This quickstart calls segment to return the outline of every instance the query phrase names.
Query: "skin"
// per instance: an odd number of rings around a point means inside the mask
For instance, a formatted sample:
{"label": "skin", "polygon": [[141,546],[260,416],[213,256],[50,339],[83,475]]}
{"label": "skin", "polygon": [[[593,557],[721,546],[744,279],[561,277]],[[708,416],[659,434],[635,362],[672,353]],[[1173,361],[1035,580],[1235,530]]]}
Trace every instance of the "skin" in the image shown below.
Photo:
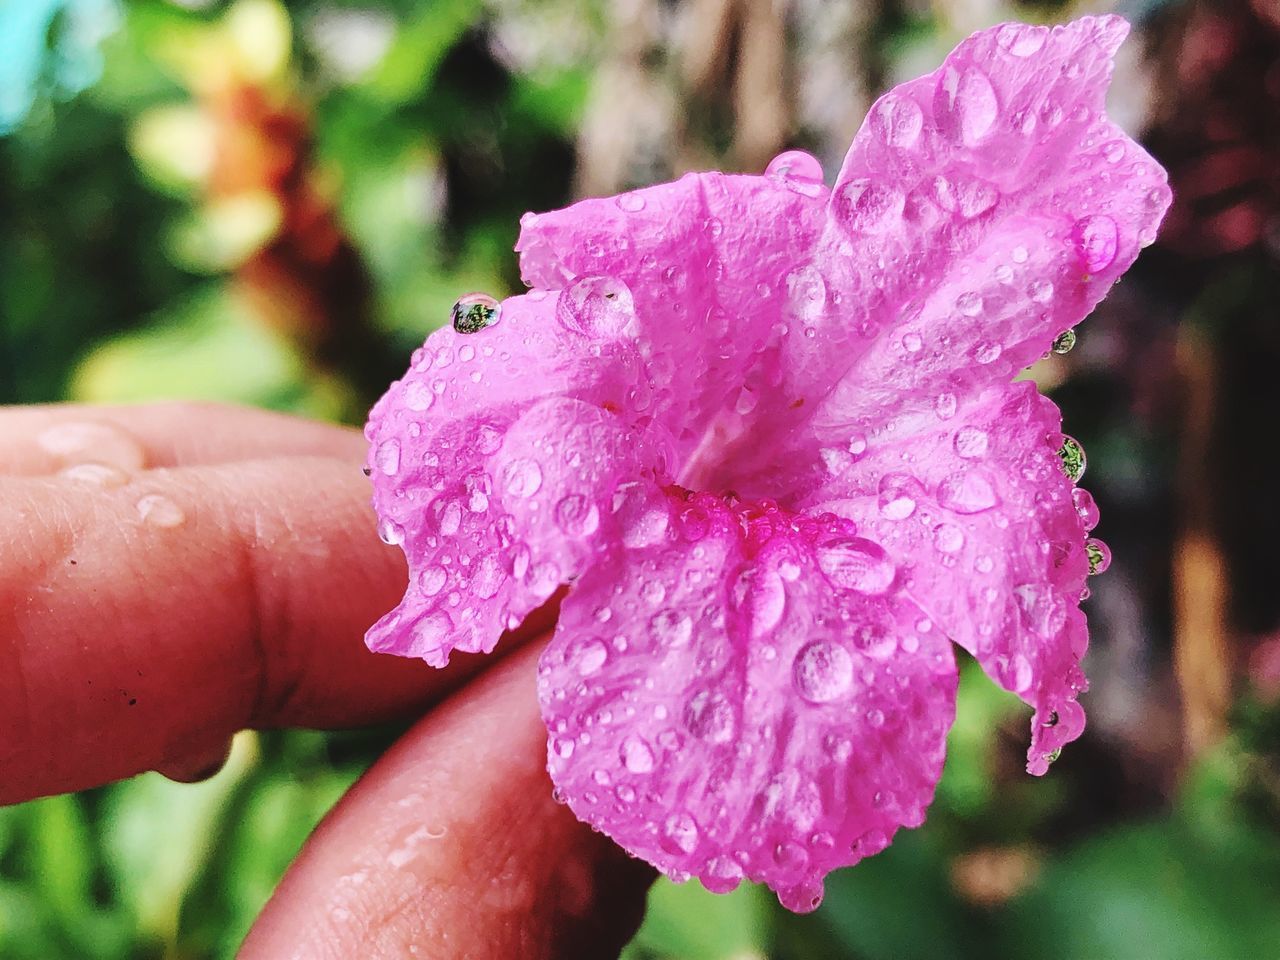
{"label": "skin", "polygon": [[366,446],[358,432],[253,410],[197,404],[125,408],[33,407],[0,411],[0,805],[74,791],[156,769],[177,780],[196,780],[217,770],[236,730],[293,727],[338,728],[409,716],[422,718],[338,803],[307,842],[241,948],[243,960],[430,957],[475,959],[614,957],[636,928],[652,873],[553,801],[545,766],[545,735],[535,698],[535,660],[554,612],[542,611],[487,658],[458,655],[445,670],[365,650],[363,630],[398,601],[407,580],[402,553],[378,541],[362,466]]}

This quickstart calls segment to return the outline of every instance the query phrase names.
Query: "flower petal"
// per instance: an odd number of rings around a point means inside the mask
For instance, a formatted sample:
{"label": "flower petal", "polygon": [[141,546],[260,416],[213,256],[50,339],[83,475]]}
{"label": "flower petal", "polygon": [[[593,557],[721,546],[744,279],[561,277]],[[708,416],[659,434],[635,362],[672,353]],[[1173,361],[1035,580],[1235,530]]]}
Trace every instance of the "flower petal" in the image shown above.
{"label": "flower petal", "polygon": [[820,279],[808,266],[816,240],[825,223],[827,191],[813,158],[790,153],[778,159],[802,157],[766,176],[727,176],[719,173],[689,174],[680,180],[612,198],[586,200],[558,212],[525,215],[517,248],[525,281],[541,288],[569,287],[599,275],[623,281],[634,295],[638,332],[658,393],[655,411],[676,438],[682,463],[695,459],[708,434],[755,432],[761,419],[768,421],[787,413],[778,354],[791,322],[818,313],[826,303]]}
{"label": "flower petal", "polygon": [[498,324],[465,336],[447,328],[433,333],[403,380],[396,382],[373,410],[366,432],[371,444],[370,469],[383,539],[402,545],[409,563],[410,582],[403,602],[371,628],[366,639],[373,649],[422,658],[442,666],[452,649],[488,652],[506,628],[513,627],[589,561],[593,542],[620,535],[611,529],[611,503],[618,480],[667,475],[671,444],[658,425],[636,408],[652,402],[638,387],[647,382],[635,344],[627,339],[588,339],[556,322],[556,299],[525,296],[505,301]]}
{"label": "flower petal", "polygon": [[1084,714],[1074,700],[1088,686],[1078,664],[1088,644],[1084,618],[1078,607],[1089,568],[1084,539],[1097,518],[1091,499],[1066,476],[1058,452],[1063,442],[1060,411],[1028,381],[990,388],[977,397],[913,423],[899,423],[870,439],[862,456],[842,464],[839,471],[800,504],[804,509],[833,511],[855,523],[861,535],[881,545],[902,571],[903,587],[945,634],[971,652],[995,680],[1035,707],[1028,769],[1042,774],[1056,751],[1083,731]]}
{"label": "flower petal", "polygon": [[836,428],[905,404],[931,402],[938,392],[975,390],[1012,376],[1047,351],[1054,337],[1082,321],[1151,240],[1171,200],[1165,173],[1142,148],[1105,117],[1104,100],[1116,50],[1129,29],[1121,17],[1087,17],[1053,28],[1008,23],[976,34],[961,43],[936,72],[892,90],[872,107],[843,164],[830,201],[830,223],[816,258],[830,288],[842,296],[843,310],[811,340],[792,341],[793,348],[825,357],[840,382],[815,415],[818,427]]}
{"label": "flower petal", "polygon": [[574,585],[540,666],[539,694],[549,733],[549,768],[560,794],[581,818],[678,880],[695,874],[713,891],[731,890],[742,877],[768,883],[790,909],[805,911],[817,905],[826,873],[884,849],[898,827],[921,824],[939,776],[954,710],[956,675],[950,644],[896,588],[895,569],[878,549],[836,516],[808,519],[765,504],[733,504],[702,493],[684,498],[649,486],[641,499],[668,518],[660,538],[609,552]]}

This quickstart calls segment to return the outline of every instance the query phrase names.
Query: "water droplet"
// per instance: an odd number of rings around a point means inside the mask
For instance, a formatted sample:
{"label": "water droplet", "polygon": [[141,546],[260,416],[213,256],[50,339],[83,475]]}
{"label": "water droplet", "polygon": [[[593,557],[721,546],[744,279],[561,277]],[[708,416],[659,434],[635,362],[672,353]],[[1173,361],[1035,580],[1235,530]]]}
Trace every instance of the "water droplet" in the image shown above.
{"label": "water droplet", "polygon": [[878,491],[878,506],[880,514],[885,518],[891,520],[903,520],[913,515],[924,488],[915,477],[907,474],[886,474],[880,481]]}
{"label": "water droplet", "polygon": [[1013,692],[1020,694],[1028,692],[1031,688],[1034,678],[1033,666],[1026,656],[1017,653],[1013,659],[1011,666],[1011,683]]}
{"label": "water droplet", "polygon": [[439,531],[446,536],[451,536],[457,533],[460,527],[462,518],[462,506],[457,500],[450,500],[443,505],[439,515]]}
{"label": "water droplet", "polygon": [[186,520],[186,515],[180,507],[167,497],[157,494],[153,494],[142,497],[136,504],[137,512],[144,522],[161,528],[173,528],[181,525]]}
{"label": "water droplet", "polygon": [[129,479],[128,474],[116,467],[98,463],[84,463],[71,466],[59,472],[58,476],[77,483],[82,483],[101,488],[108,488],[121,486],[127,483]]}
{"label": "water droplet", "polygon": [[797,150],[790,150],[777,155],[768,165],[764,175],[787,181],[793,181],[800,184],[808,184],[821,185],[823,181],[823,173],[820,162],[809,153]]}
{"label": "water droplet", "polygon": [[989,364],[995,361],[1000,357],[1002,350],[1001,345],[993,341],[981,341],[974,346],[973,357],[976,362],[983,365]]}
{"label": "water droplet", "polygon": [[663,824],[662,837],[662,845],[669,853],[679,855],[690,855],[697,847],[699,840],[699,830],[696,822],[688,813],[676,813],[669,815]]}
{"label": "water droplet", "polygon": [[1017,57],[1028,57],[1040,50],[1043,46],[1048,32],[1047,28],[1016,23],[1006,23],[998,29],[996,38],[1000,48]]}
{"label": "water droplet", "polygon": [[867,441],[864,435],[860,434],[855,434],[850,440],[848,446],[848,450],[855,460],[861,457],[866,452],[867,446]]}
{"label": "water droplet", "polygon": [[1112,264],[1117,257],[1119,240],[1117,224],[1110,216],[1096,215],[1081,219],[1073,226],[1072,237],[1086,271],[1092,274],[1104,269]]}
{"label": "water droplet", "polygon": [[934,545],[939,552],[949,554],[958,552],[963,546],[965,538],[963,532],[957,527],[951,524],[943,523],[937,526],[934,531]]}
{"label": "water droplet", "polygon": [[683,716],[684,725],[694,736],[713,744],[727,743],[732,739],[736,728],[736,717],[733,705],[721,692],[710,690],[702,690],[691,698],[686,705]]}
{"label": "water droplet", "polygon": [[480,599],[490,599],[495,596],[506,578],[505,572],[496,557],[492,555],[486,555],[478,563],[470,582],[471,592]]}
{"label": "water droplet", "polygon": [[848,229],[858,233],[871,234],[880,233],[892,228],[901,218],[905,202],[905,195],[893,185],[868,178],[858,178],[844,185],[838,189],[836,208],[838,216]]}
{"label": "water droplet", "polygon": [[566,659],[580,676],[589,676],[598,672],[605,664],[609,655],[608,649],[603,642],[595,638],[589,638],[571,646]]}
{"label": "water droplet", "polygon": [[457,300],[450,311],[453,329],[461,334],[473,334],[498,323],[501,317],[501,304],[494,298],[486,294],[477,292],[465,295]]}
{"label": "water droplet", "polygon": [[68,464],[89,463],[113,467],[130,472],[142,470],[145,462],[145,452],[137,441],[121,429],[109,424],[77,421],[60,423],[44,430],[36,438],[36,444],[44,451]]}
{"label": "water droplet", "polygon": [[629,736],[623,742],[620,749],[620,757],[625,768],[632,773],[643,774],[651,772],[655,765],[655,757],[653,751],[643,739],[637,736]]}
{"label": "water droplet", "polygon": [[403,543],[405,535],[403,527],[395,521],[388,518],[382,518],[378,524],[378,535],[383,542],[389,545],[398,545]]}
{"label": "water droplet", "polygon": [[786,594],[783,582],[777,571],[767,567],[752,567],[742,572],[733,584],[733,597],[736,608],[743,612],[749,624],[750,636],[758,641],[776,627],[782,619],[786,604]]}
{"label": "water droplet", "polygon": [[1126,152],[1123,142],[1118,140],[1114,140],[1105,145],[1103,149],[1103,154],[1107,162],[1114,164],[1120,162],[1124,157]]}
{"label": "water droplet", "polygon": [[1013,248],[1011,252],[1011,259],[1018,264],[1022,264],[1026,263],[1029,257],[1029,252],[1026,247],[1021,245]]}
{"label": "water droplet", "polygon": [[877,544],[864,538],[850,537],[832,540],[817,548],[816,553],[819,565],[826,577],[838,588],[853,590],[868,595],[879,595],[889,592],[896,575],[896,569],[883,549]]}
{"label": "water droplet", "polygon": [[1077,340],[1077,335],[1073,329],[1068,329],[1057,336],[1052,343],[1051,349],[1054,354],[1064,355],[1070,352],[1076,344]]}
{"label": "water droplet", "polygon": [[691,641],[693,630],[692,618],[676,610],[666,610],[654,615],[649,622],[649,628],[654,640],[661,646],[675,648],[684,647]]}
{"label": "water droplet", "polygon": [[975,317],[982,313],[983,305],[983,300],[979,295],[969,292],[959,296],[956,301],[956,308],[962,315],[970,317]]}
{"label": "water droplet", "polygon": [[389,476],[395,475],[399,471],[401,456],[401,446],[399,440],[391,438],[378,445],[375,455],[375,464],[382,473]]}
{"label": "water droplet", "polygon": [[997,505],[999,499],[990,481],[982,474],[974,470],[967,470],[951,474],[939,483],[937,491],[938,504],[955,513],[966,515],[975,514],[988,510]]}
{"label": "water droplet", "polygon": [[412,380],[405,385],[403,395],[404,403],[408,409],[419,412],[429,409],[434,400],[434,396],[427,384],[420,380]]}
{"label": "water droplet", "polygon": [[1046,303],[1051,300],[1054,292],[1054,288],[1051,282],[1044,280],[1036,280],[1031,283],[1028,288],[1028,295],[1034,302],[1041,303]]}
{"label": "water droplet", "polygon": [[798,872],[804,868],[808,860],[808,855],[803,846],[792,841],[783,841],[775,846],[773,853],[773,858],[776,865],[781,869],[788,872]]}
{"label": "water droplet", "polygon": [[825,314],[828,300],[828,291],[824,279],[814,266],[807,265],[787,275],[786,279],[787,293],[787,303],[791,314],[808,323],[815,323]]}
{"label": "water droplet", "polygon": [[826,641],[815,641],[803,647],[797,655],[793,664],[793,683],[800,696],[813,703],[825,703],[843,696],[851,688],[853,677],[853,658],[842,646]]}
{"label": "water droplet", "polygon": [[553,737],[551,743],[551,747],[554,754],[561,759],[567,760],[572,757],[576,745],[573,739],[569,737]]}
{"label": "water droplet", "polygon": [[627,212],[638,212],[644,209],[646,205],[645,197],[641,194],[636,192],[622,194],[616,198],[616,203],[619,208]]}
{"label": "water droplet", "polygon": [[883,711],[878,708],[872,708],[866,712],[865,717],[868,724],[874,728],[882,728],[885,722],[885,715]]}
{"label": "water droplet", "polygon": [[949,420],[955,415],[957,408],[957,399],[955,393],[944,393],[939,395],[935,398],[934,407],[935,413],[940,420]]}
{"label": "water droplet", "polygon": [[1089,575],[1096,575],[1104,572],[1110,567],[1112,556],[1109,547],[1102,541],[1096,538],[1090,538],[1084,542],[1089,565]]}
{"label": "water droplet", "polygon": [[710,859],[701,878],[704,887],[710,892],[721,894],[730,892],[737,887],[743,876],[742,868],[732,857],[721,855]]}
{"label": "water droplet", "polygon": [[1077,482],[1084,476],[1087,465],[1087,459],[1082,445],[1072,437],[1064,435],[1058,453],[1063,471],[1072,482]]}
{"label": "water droplet", "polygon": [[912,332],[904,335],[901,339],[901,344],[904,350],[909,353],[914,353],[918,352],[922,349],[923,343],[922,339],[919,334]]}
{"label": "water droplet", "polygon": [[708,217],[704,222],[703,226],[708,236],[714,240],[719,238],[723,233],[724,226],[722,221],[715,217]]}
{"label": "water droplet", "polygon": [[989,436],[986,431],[974,426],[966,426],[958,430],[954,438],[953,444],[957,455],[964,459],[980,459],[987,454],[989,446]]}
{"label": "water droplet", "polygon": [[433,596],[439,593],[444,587],[447,581],[447,571],[439,565],[433,565],[424,569],[419,576],[418,580],[419,588],[424,596]]}
{"label": "water droplet", "polygon": [[508,494],[519,497],[530,497],[542,486],[542,471],[538,464],[534,461],[526,459],[518,459],[510,462],[503,469],[503,486]]}
{"label": "water droplet", "polygon": [[1091,530],[1098,524],[1100,517],[1100,512],[1092,495],[1085,489],[1077,487],[1072,490],[1073,505],[1086,530]]}
{"label": "water droplet", "polygon": [[991,130],[999,111],[999,106],[995,91],[986,74],[976,67],[970,65],[962,73],[953,67],[945,68],[935,91],[934,112],[940,131],[951,139],[969,145],[980,143]]}
{"label": "water droplet", "polygon": [[598,529],[600,517],[598,507],[583,495],[573,494],[564,498],[557,504],[555,512],[557,524],[568,534],[575,537],[591,536]]}
{"label": "water droplet", "polygon": [[635,334],[637,320],[631,291],[623,281],[611,277],[589,276],[578,280],[560,293],[556,307],[556,314],[560,323],[569,330],[591,339],[614,339]]}
{"label": "water droplet", "polygon": [[881,98],[873,107],[871,113],[871,122],[883,141],[891,147],[904,148],[912,146],[918,139],[923,127],[923,112],[917,103],[909,97],[894,93],[890,93]]}

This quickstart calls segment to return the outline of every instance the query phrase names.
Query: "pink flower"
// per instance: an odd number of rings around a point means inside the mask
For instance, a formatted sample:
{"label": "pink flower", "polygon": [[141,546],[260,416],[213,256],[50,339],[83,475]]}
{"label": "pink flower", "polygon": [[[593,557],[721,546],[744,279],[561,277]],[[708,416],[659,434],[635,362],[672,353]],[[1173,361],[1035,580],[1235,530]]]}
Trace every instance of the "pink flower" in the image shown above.
{"label": "pink flower", "polygon": [[368,632],[370,647],[445,664],[451,650],[485,651],[564,583],[570,588],[538,675],[552,779],[575,814],[676,879],[697,875],[710,890],[730,890],[744,877],[767,883],[792,910],[816,907],[827,872],[883,849],[899,827],[920,825],[941,771],[957,682],[952,642],[969,650],[995,679],[1034,707],[1028,769],[1037,775],[1083,727],[1085,619],[1078,606],[1090,565],[1106,564],[1106,548],[1085,538],[1098,517],[1089,494],[1073,486],[1084,463],[1054,404],[1014,377],[1090,311],[1153,236],[1171,198],[1162,169],[1104,116],[1103,98],[1127,23],[1105,16],[1051,28],[1007,24],[966,39],[935,73],[899,87],[875,103],[830,192],[813,157],[784,153],[763,176],[689,175],[676,182],[525,218],[518,248],[530,292],[501,303],[466,297],[372,412],[367,431],[383,538],[404,547],[413,579],[403,602]]}

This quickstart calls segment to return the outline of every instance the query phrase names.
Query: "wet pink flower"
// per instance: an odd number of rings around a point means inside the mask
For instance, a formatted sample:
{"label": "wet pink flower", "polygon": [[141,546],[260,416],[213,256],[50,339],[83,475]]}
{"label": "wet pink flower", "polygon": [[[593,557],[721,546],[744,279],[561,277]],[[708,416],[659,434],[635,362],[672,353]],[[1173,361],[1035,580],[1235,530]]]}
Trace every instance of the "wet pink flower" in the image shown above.
{"label": "wet pink flower", "polygon": [[1034,708],[1028,769],[1037,775],[1082,729],[1086,624],[1078,605],[1090,567],[1106,566],[1106,547],[1087,538],[1098,512],[1078,480],[1084,453],[1061,433],[1059,410],[1017,375],[1085,317],[1153,236],[1171,198],[1162,169],[1104,116],[1103,99],[1126,22],[1103,16],[1052,28],[1007,24],[966,39],[935,73],[899,87],[875,103],[829,192],[813,157],[784,153],[759,177],[709,173],[524,219],[518,248],[529,292],[498,304],[479,295],[459,301],[452,327],[434,333],[370,416],[371,466],[384,539],[404,546],[412,580],[403,602],[368,632],[370,647],[444,664],[453,650],[486,651],[564,583],[570,588],[538,675],[552,779],[575,814],[670,875],[728,891],[744,877],[766,883],[795,911],[817,905],[826,873],[883,849],[899,827],[921,824],[941,771],[956,689],[953,642]]}

